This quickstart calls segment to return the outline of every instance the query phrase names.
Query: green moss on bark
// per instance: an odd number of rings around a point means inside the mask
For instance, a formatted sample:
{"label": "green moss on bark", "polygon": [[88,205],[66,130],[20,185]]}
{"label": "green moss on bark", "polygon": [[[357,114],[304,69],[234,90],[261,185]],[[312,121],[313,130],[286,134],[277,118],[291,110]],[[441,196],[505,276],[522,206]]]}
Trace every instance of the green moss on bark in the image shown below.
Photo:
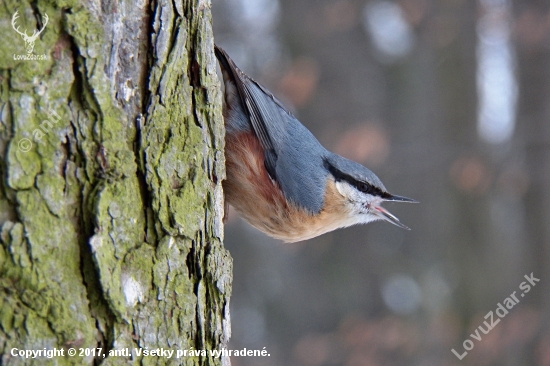
{"label": "green moss on bark", "polygon": [[[139,347],[181,349],[219,349],[227,344],[229,331],[228,307],[231,288],[231,258],[223,246],[221,181],[224,177],[223,130],[219,84],[216,76],[209,5],[200,1],[149,4],[124,1],[101,8],[75,1],[23,3],[7,0],[0,17],[7,20],[18,9],[21,23],[31,30],[36,27],[35,14],[49,14],[49,23],[35,46],[35,53],[48,53],[47,61],[17,61],[11,56],[25,52],[22,41],[7,22],[0,23],[0,30],[15,37],[0,52],[0,140],[5,161],[1,171],[0,207],[8,208],[0,223],[0,359],[12,365],[27,364],[28,360],[10,357],[11,347],[26,349],[100,347],[106,350]],[[43,360],[44,364],[94,364],[93,356]],[[196,357],[185,360],[188,365],[219,365],[223,360]],[[175,360],[132,358],[133,364],[169,364]],[[120,356],[98,359],[104,364],[127,364],[130,360]],[[29,151],[21,148],[20,142],[24,137],[33,144]],[[136,37],[123,37],[131,28]]]}

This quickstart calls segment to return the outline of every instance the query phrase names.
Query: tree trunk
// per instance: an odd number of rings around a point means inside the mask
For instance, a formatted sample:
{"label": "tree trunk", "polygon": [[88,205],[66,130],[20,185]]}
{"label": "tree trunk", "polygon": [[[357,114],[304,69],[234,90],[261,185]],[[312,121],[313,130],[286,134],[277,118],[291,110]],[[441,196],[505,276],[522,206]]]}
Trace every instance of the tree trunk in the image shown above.
{"label": "tree trunk", "polygon": [[[209,0],[123,1],[96,1],[5,1],[0,10],[0,28],[5,38],[0,55],[0,150],[2,154],[0,204],[0,364],[15,365],[48,362],[52,364],[157,364],[214,365],[229,364],[229,359],[202,355],[176,357],[176,351],[224,349],[230,336],[229,310],[233,261],[223,246],[223,195],[220,181],[225,177],[221,101],[214,54]],[[30,55],[46,55],[23,61],[19,55],[29,55],[17,26],[28,34],[45,26]],[[19,356],[22,350],[47,350],[56,348],[64,354],[51,359],[41,356],[34,360]],[[172,358],[138,355],[144,349],[175,350]],[[17,10],[19,16],[13,29],[10,21]],[[77,356],[68,356],[69,349],[76,348]],[[130,355],[110,352],[127,350]]]}
{"label": "tree trunk", "polygon": [[[528,259],[529,266],[527,270],[545,279],[550,277],[550,271],[548,265],[548,260],[550,253],[550,226],[548,222],[550,215],[550,110],[548,99],[550,92],[550,50],[548,46],[548,33],[544,31],[550,16],[550,5],[546,1],[531,0],[529,1],[514,1],[514,7],[516,22],[516,50],[518,57],[519,98],[518,105],[518,133],[521,139],[518,143],[523,149],[526,167],[530,175],[526,177],[529,183],[525,199],[526,225],[529,238]],[[541,308],[547,308],[550,304],[550,284],[546,281],[541,281],[541,289],[530,296],[528,301],[540,304]]]}

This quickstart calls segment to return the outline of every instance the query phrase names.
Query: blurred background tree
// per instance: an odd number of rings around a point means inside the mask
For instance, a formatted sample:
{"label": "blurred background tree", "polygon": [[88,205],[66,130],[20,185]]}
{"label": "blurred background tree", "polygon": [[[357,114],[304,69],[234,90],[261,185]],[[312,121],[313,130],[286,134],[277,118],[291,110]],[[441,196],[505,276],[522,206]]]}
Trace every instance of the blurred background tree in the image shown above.
{"label": "blurred background tree", "polygon": [[[326,147],[368,166],[383,180],[390,191],[420,200],[420,205],[387,205],[413,231],[407,232],[386,223],[343,229],[303,243],[285,245],[260,234],[230,212],[225,241],[235,260],[232,307],[233,333],[231,348],[269,348],[271,358],[233,358],[233,366],[410,365],[550,365],[550,76],[550,2],[543,0],[407,0],[385,1],[347,0],[213,0],[215,42],[226,49],[242,69],[279,96]],[[479,342],[470,337],[489,312],[510,295],[531,272],[541,281]],[[463,340],[472,339],[474,347],[461,362],[450,350],[464,353]]]}

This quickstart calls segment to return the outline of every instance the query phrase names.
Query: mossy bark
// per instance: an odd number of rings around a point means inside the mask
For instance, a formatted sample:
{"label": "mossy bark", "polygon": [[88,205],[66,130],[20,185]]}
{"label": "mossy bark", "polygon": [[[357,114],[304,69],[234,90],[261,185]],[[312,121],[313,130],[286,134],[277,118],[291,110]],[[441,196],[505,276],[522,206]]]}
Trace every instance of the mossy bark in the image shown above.
{"label": "mossy bark", "polygon": [[[222,244],[224,156],[220,85],[216,74],[209,0],[138,1],[6,1],[0,7],[0,28],[4,41],[0,51],[0,151],[2,155],[0,202],[0,365],[156,364],[215,365],[228,364],[228,360],[204,355],[180,358],[129,356],[67,356],[68,348],[102,348],[104,352],[127,349],[213,350],[225,347],[229,337],[229,298],[231,290],[232,260]],[[10,20],[17,10],[19,29],[40,29],[47,13],[49,20],[34,47],[34,55],[46,54],[46,60],[20,60],[14,55],[27,54],[22,37],[13,30]],[[14,348],[22,350],[65,349],[65,357],[28,359],[11,355]]]}

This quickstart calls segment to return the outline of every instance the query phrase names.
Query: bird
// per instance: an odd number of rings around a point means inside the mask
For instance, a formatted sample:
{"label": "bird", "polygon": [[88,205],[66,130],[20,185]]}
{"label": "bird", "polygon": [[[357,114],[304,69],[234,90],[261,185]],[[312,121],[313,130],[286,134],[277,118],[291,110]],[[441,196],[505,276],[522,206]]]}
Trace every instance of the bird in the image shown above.
{"label": "bird", "polygon": [[223,114],[226,133],[225,140],[226,178],[222,183],[225,199],[248,223],[271,237],[290,243],[307,240],[337,229],[380,220],[384,220],[404,229],[410,230],[380,204],[386,201],[407,202],[418,202],[413,199],[389,193],[379,178],[366,167],[327,150],[303,124],[296,119],[286,106],[266,88],[242,72],[223,49],[215,45],[215,55],[219,63],[224,84],[223,99]]}

